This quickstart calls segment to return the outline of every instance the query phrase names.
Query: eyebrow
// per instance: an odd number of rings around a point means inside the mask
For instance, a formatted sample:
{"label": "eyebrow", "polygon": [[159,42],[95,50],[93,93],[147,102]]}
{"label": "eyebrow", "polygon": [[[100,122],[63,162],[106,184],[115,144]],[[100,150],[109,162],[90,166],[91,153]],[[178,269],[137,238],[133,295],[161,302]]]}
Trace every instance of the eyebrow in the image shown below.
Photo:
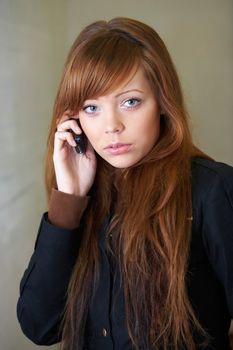
{"label": "eyebrow", "polygon": [[138,92],[143,93],[143,91],[138,89],[132,89],[128,90],[121,92],[114,97],[118,97],[124,94],[132,92]]}
{"label": "eyebrow", "polygon": [[[138,92],[143,94],[144,92],[142,90],[138,89],[131,89],[121,92],[114,96],[116,98],[127,93]],[[90,101],[94,100],[92,101],[96,100],[96,101],[100,98],[96,97],[98,98],[93,98],[87,99],[87,101],[91,100]]]}

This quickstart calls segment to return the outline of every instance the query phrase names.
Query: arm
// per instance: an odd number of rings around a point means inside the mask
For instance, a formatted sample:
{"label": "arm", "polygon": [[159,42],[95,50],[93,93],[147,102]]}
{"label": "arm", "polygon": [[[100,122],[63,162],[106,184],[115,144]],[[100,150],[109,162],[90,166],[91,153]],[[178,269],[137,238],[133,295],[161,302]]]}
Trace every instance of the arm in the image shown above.
{"label": "arm", "polygon": [[86,196],[94,181],[96,170],[96,158],[93,149],[89,142],[85,154],[80,155],[73,149],[76,145],[70,130],[78,134],[82,133],[76,120],[70,118],[70,112],[66,111],[62,117],[58,120],[57,129],[54,136],[54,146],[53,159],[56,178],[56,184],[59,191],[53,190],[50,202],[49,212],[44,214],[40,225],[34,251],[27,269],[24,274],[20,286],[20,297],[17,306],[17,315],[23,331],[28,338],[40,345],[48,345],[56,343],[60,340],[60,327],[66,301],[67,288],[78,253],[82,237],[82,228],[79,222],[83,212],[87,205],[88,200]]}
{"label": "arm", "polygon": [[39,229],[34,251],[20,284],[20,295],[17,306],[17,315],[22,329],[25,335],[34,342],[39,345],[50,345],[60,341],[59,329],[62,318],[66,300],[66,293],[72,270],[76,260],[82,236],[82,228],[79,224],[80,218],[88,203],[88,197],[79,197],[66,194],[53,190],[50,204],[49,213],[43,215]]}

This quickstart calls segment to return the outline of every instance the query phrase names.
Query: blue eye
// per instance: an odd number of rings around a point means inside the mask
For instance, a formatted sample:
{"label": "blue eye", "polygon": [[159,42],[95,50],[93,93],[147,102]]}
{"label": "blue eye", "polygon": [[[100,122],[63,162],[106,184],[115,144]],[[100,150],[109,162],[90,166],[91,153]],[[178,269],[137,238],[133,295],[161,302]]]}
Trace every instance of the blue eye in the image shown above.
{"label": "blue eye", "polygon": [[128,108],[133,108],[137,106],[141,103],[141,100],[137,98],[131,98],[129,99],[125,101],[124,101],[123,105]]}
{"label": "blue eye", "polygon": [[83,107],[83,111],[87,113],[88,114],[92,114],[96,113],[98,108],[96,107],[98,106],[92,105],[88,105]]}

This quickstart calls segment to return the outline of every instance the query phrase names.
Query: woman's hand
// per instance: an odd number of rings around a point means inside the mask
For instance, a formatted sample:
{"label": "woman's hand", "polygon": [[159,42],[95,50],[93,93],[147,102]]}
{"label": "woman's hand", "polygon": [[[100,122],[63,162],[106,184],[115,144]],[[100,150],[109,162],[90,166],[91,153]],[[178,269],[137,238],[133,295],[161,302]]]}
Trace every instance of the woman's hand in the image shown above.
{"label": "woman's hand", "polygon": [[75,149],[76,143],[71,132],[68,129],[72,129],[74,133],[81,135],[82,131],[76,120],[72,119],[68,111],[65,112],[57,126],[57,130],[55,134],[53,159],[58,190],[66,193],[83,196],[87,194],[93,184],[96,172],[96,157],[93,149],[89,141],[86,150],[85,154],[78,154]]}

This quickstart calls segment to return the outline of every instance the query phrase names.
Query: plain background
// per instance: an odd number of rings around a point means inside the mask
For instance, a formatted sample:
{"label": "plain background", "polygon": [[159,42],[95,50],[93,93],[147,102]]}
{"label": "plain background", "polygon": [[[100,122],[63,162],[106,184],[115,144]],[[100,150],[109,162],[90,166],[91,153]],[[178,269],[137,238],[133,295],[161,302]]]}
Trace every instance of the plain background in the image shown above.
{"label": "plain background", "polygon": [[24,337],[17,322],[15,309],[18,296],[19,283],[32,251],[41,215],[46,209],[45,192],[43,182],[43,162],[49,124],[55,95],[66,55],[70,46],[78,33],[86,24],[99,19],[110,19],[117,16],[125,16],[142,20],[156,29],[166,43],[176,65],[183,87],[185,97],[192,120],[192,128],[195,141],[202,149],[216,159],[233,165],[233,120],[232,116],[233,106],[233,0],[119,0],[115,1],[101,0],[0,0],[0,174],[0,267],[1,271],[0,288],[0,348],[7,350],[31,350],[39,348]]}

